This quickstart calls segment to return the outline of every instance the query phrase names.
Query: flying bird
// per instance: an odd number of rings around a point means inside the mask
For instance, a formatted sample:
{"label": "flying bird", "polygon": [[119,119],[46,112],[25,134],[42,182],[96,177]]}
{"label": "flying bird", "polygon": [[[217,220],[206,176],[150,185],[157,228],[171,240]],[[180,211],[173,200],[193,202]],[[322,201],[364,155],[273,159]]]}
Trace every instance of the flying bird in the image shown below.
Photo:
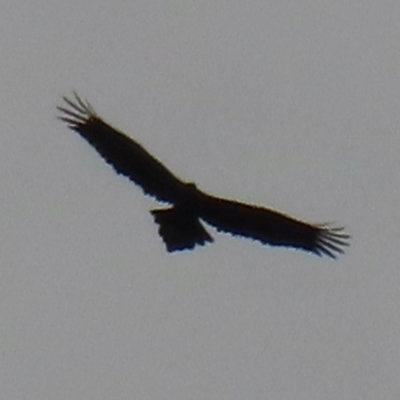
{"label": "flying bird", "polygon": [[270,209],[213,196],[201,190],[193,183],[184,182],[177,177],[141,145],[103,120],[96,112],[91,104],[74,93],[74,99],[63,97],[64,105],[56,108],[61,112],[60,119],[81,136],[114,168],[117,173],[125,176],[142,188],[145,193],[164,203],[170,203],[170,207],[150,210],[154,220],[159,227],[158,231],[169,252],[192,249],[197,245],[204,245],[215,240],[204,227],[204,222],[223,232],[252,239],[273,246],[284,246],[307,251],[321,256],[325,255],[334,258],[344,251],[350,237],[341,227],[335,227],[328,224],[311,224]]}

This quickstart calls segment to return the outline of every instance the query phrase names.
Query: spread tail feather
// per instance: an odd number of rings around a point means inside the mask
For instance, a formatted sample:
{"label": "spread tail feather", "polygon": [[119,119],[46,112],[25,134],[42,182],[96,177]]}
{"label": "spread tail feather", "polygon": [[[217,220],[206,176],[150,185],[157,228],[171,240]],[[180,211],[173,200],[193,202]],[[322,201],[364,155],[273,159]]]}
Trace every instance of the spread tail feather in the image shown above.
{"label": "spread tail feather", "polygon": [[174,207],[171,208],[150,210],[155,222],[160,226],[158,231],[165,244],[168,251],[171,252],[194,248],[197,245],[204,245],[208,242],[213,242],[213,238],[209,234],[202,225],[196,216],[186,210]]}

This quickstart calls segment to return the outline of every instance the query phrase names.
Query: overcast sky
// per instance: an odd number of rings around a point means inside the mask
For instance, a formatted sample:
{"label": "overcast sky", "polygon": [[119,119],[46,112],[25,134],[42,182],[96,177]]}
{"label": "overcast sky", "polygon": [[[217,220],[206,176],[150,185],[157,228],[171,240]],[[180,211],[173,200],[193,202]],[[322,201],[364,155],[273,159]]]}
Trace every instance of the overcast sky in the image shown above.
{"label": "overcast sky", "polygon": [[[75,1],[26,0],[3,2],[0,17],[0,252],[0,397],[8,400],[131,399],[139,400],[272,399],[277,400],[398,399],[400,394],[400,242],[400,134],[400,4],[395,1],[337,1],[291,0],[269,1],[153,0]],[[56,106],[74,90],[86,97],[104,118],[139,141],[182,179],[196,182],[200,188],[217,195],[271,207],[311,222],[334,222],[352,234],[351,246],[344,256],[335,261],[284,248],[274,248],[209,230],[216,239],[212,245],[172,255],[166,252],[148,210],[158,205],[128,180],[119,176],[79,137],[57,120]]]}

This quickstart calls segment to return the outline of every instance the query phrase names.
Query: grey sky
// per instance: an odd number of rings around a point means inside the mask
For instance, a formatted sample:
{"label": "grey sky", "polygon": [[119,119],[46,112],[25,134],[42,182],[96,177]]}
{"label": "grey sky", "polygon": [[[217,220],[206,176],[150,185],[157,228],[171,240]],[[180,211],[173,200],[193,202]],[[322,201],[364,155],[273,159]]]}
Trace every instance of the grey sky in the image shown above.
{"label": "grey sky", "polygon": [[[316,399],[398,399],[400,392],[400,291],[399,256],[400,98],[399,3],[392,1],[195,1],[185,0],[59,2],[34,0],[3,3],[0,18],[1,82],[0,105],[0,233],[2,261],[0,271],[0,397],[6,399],[164,399]],[[211,231],[217,242],[191,252],[167,255],[148,210],[156,204],[127,180],[117,176],[85,142],[56,120],[56,105],[74,90],[86,97],[106,120],[129,133],[181,177],[193,181],[210,193],[273,207],[309,221],[344,224],[353,237],[346,255],[335,262],[296,251],[272,248]]]}

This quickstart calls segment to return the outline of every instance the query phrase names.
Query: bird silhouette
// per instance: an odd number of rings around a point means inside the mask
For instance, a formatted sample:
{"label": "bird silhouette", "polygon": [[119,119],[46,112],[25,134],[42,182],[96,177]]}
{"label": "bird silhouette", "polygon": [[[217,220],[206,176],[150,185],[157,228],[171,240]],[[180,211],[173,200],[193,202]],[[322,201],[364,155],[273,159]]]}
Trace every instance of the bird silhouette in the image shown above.
{"label": "bird silhouette", "polygon": [[61,114],[59,118],[88,142],[118,173],[127,177],[142,188],[145,193],[164,203],[170,203],[170,207],[150,210],[159,227],[158,231],[169,252],[193,248],[197,245],[204,245],[209,242],[213,242],[213,238],[204,227],[203,223],[209,224],[220,231],[255,240],[273,246],[285,246],[335,258],[348,246],[350,236],[340,227],[335,227],[328,224],[311,224],[289,216],[271,209],[213,196],[201,190],[193,183],[184,182],[177,177],[141,145],[103,120],[89,103],[74,93],[74,99],[63,97],[64,105],[57,107]]}

